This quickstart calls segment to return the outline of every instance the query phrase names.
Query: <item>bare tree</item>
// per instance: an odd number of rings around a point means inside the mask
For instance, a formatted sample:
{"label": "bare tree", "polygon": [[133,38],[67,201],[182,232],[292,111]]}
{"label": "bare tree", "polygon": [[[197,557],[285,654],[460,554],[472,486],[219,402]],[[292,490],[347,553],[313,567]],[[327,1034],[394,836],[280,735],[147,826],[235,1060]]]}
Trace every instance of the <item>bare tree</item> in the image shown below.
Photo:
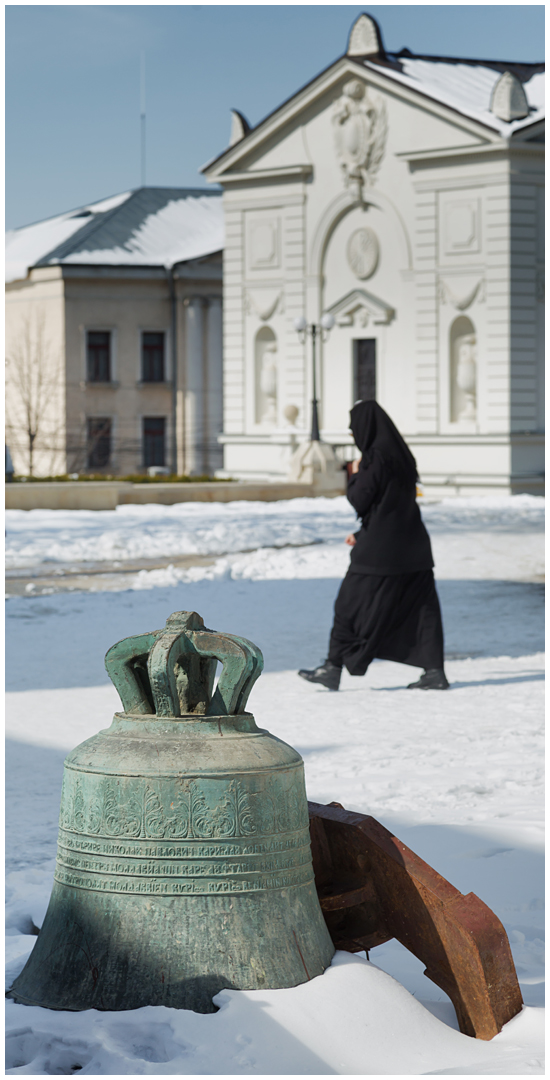
{"label": "bare tree", "polygon": [[[25,441],[28,460],[28,475],[34,475],[35,455],[38,449],[51,451],[53,459],[60,447],[57,443],[57,424],[54,417],[48,414],[55,397],[61,391],[61,366],[59,358],[54,356],[46,336],[44,312],[37,312],[34,316],[28,315],[22,319],[20,331],[6,356],[8,412],[6,427],[16,444]],[[13,409],[9,410],[9,398]]]}
{"label": "bare tree", "polygon": [[113,449],[111,427],[111,417],[85,417],[84,422],[79,425],[78,429],[67,434],[67,457],[69,464],[68,472],[81,472],[85,470],[95,470],[101,473],[111,467],[111,458]]}

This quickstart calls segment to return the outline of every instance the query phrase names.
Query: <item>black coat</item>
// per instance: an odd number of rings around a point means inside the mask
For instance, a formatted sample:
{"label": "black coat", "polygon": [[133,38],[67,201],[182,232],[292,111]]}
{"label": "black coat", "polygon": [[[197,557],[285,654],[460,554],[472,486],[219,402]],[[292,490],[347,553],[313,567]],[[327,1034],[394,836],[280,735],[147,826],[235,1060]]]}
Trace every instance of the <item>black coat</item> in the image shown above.
{"label": "black coat", "polygon": [[404,574],[432,569],[434,565],[429,537],[422,520],[416,500],[416,461],[389,417],[375,401],[359,402],[351,411],[351,427],[356,444],[363,454],[358,472],[349,478],[347,496],[362,522],[351,555],[350,571],[365,574],[389,575]]}

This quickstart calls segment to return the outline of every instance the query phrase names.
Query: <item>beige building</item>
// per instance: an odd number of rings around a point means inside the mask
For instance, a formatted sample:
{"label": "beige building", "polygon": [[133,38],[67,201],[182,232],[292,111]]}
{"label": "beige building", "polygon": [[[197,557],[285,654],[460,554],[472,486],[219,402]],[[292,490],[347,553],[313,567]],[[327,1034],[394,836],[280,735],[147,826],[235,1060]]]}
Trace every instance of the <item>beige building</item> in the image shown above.
{"label": "beige building", "polygon": [[226,228],[224,259],[224,466],[227,474],[251,478],[285,476],[295,442],[308,440],[312,392],[311,337],[298,334],[294,324],[300,318],[318,326],[325,313],[333,317],[334,328],[317,340],[317,381],[322,439],[344,457],[352,453],[348,424],[349,409],[357,398],[376,397],[397,423],[416,455],[423,482],[434,491],[543,491],[544,311],[544,77],[542,64],[517,64],[386,52],[376,21],[364,13],[353,26],[345,54],[251,130],[241,114],[234,114],[231,146],[203,169],[208,180],[222,186]]}
{"label": "beige building", "polygon": [[222,424],[222,271],[223,221],[220,194],[200,189],[141,188],[7,234],[6,350],[7,354],[6,438],[17,474],[32,473],[38,476],[76,473],[136,474],[151,468],[193,474],[213,474],[222,462],[218,438]]}

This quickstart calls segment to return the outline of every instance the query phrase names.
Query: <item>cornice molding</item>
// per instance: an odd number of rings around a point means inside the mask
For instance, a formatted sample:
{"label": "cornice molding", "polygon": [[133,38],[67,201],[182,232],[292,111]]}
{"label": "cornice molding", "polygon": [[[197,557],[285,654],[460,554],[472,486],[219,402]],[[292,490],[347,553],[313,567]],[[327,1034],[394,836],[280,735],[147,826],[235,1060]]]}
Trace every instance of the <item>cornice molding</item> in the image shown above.
{"label": "cornice molding", "polygon": [[464,159],[500,155],[504,158],[518,155],[544,157],[544,144],[538,144],[525,141],[519,142],[501,139],[499,142],[482,145],[474,145],[400,152],[395,153],[396,158],[407,162],[412,166],[424,166],[434,164],[438,161],[457,161]]}
{"label": "cornice molding", "polygon": [[302,165],[287,166],[238,172],[223,173],[218,182],[224,185],[250,183],[255,184],[259,182],[298,181],[305,181],[313,175],[313,167],[310,163]]}

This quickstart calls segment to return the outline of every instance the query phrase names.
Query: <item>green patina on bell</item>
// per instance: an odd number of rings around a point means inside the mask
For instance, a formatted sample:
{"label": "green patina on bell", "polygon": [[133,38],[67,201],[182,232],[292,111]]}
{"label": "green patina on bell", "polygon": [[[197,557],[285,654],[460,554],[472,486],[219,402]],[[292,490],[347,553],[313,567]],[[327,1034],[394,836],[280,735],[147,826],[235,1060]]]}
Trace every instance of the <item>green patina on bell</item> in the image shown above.
{"label": "green patina on bell", "polygon": [[[106,668],[123,701],[124,712],[115,713],[112,725],[77,747],[65,760],[55,881],[47,913],[31,957],[9,993],[17,1002],[63,1010],[125,1010],[153,1004],[213,1012],[212,996],[223,988],[248,989],[292,987],[324,972],[335,952],[317,899],[312,866],[303,763],[298,752],[256,725],[253,715],[244,711],[249,694],[264,665],[261,652],[248,640],[207,630],[196,612],[173,613],[163,630],[124,639],[107,652]],[[213,693],[217,660],[224,666]]]}

